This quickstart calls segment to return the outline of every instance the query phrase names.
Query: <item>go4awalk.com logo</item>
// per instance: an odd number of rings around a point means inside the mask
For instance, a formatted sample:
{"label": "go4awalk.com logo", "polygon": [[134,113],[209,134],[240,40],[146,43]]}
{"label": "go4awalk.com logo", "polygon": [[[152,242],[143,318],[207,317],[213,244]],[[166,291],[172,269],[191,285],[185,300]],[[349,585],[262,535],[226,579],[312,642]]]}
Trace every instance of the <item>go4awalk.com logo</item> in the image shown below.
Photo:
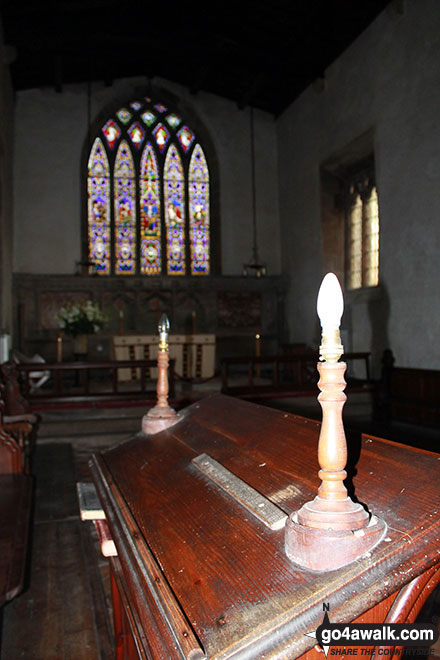
{"label": "go4awalk.com logo", "polygon": [[400,655],[405,649],[405,655],[413,654],[418,655],[424,654],[428,655],[430,647],[437,641],[439,634],[437,627],[432,624],[418,623],[408,624],[393,624],[389,623],[377,624],[365,624],[353,623],[347,624],[331,623],[329,617],[329,604],[323,603],[324,616],[323,622],[315,631],[306,633],[308,637],[316,638],[318,644],[322,649],[326,656],[331,655],[372,655],[376,652],[380,655]]}

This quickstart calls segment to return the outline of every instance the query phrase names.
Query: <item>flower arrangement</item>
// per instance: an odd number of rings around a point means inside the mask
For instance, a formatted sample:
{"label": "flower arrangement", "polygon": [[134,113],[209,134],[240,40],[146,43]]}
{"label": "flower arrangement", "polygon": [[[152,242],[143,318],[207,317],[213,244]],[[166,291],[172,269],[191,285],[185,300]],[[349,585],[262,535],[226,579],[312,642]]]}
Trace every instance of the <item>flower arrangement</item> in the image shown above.
{"label": "flower arrangement", "polygon": [[56,317],[59,323],[60,328],[62,328],[66,334],[72,335],[74,337],[86,334],[94,334],[100,331],[105,321],[104,316],[98,304],[90,300],[77,302],[69,302],[60,309]]}

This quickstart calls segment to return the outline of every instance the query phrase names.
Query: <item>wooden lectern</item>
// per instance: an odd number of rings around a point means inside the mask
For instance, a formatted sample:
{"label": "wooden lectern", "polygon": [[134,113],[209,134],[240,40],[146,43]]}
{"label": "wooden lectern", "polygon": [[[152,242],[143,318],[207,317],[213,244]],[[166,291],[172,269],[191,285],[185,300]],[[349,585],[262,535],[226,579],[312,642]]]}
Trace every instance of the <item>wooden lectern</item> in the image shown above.
{"label": "wooden lectern", "polygon": [[[439,455],[364,435],[356,465],[345,480],[341,427],[343,376],[329,377],[322,364],[320,386],[324,395],[324,424],[220,395],[212,396],[180,412],[168,427],[158,432],[138,434],[125,443],[94,456],[90,467],[117,554],[110,558],[115,623],[117,660],[239,660],[323,658],[313,647],[316,642],[308,635],[323,622],[323,605],[329,606],[330,622],[412,622],[432,589],[440,580]],[[337,333],[323,333],[324,355]],[[349,522],[344,529],[339,520],[348,510]],[[329,568],[329,557],[335,557],[339,568]],[[369,545],[357,544],[370,534]],[[354,451],[348,448],[348,461],[351,465]],[[341,555],[340,542],[350,549]],[[317,439],[320,444],[318,477]],[[333,522],[326,524],[327,512]]]}

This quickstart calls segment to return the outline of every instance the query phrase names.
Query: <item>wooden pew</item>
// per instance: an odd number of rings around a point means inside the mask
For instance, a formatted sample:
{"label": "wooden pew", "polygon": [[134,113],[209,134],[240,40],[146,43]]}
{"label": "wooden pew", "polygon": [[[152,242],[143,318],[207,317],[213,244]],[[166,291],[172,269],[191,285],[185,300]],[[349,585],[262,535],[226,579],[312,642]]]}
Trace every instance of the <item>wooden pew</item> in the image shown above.
{"label": "wooden pew", "polygon": [[376,416],[382,419],[395,419],[425,425],[440,425],[440,370],[399,367],[395,365],[395,359],[391,350],[387,349],[383,354],[382,363],[382,377],[375,408]]}
{"label": "wooden pew", "polygon": [[[58,406],[76,404],[88,406],[100,402],[107,402],[142,401],[148,398],[155,398],[156,393],[155,389],[148,389],[150,385],[155,388],[155,382],[151,380],[151,371],[157,368],[157,360],[113,360],[109,361],[45,363],[44,367],[51,375],[51,379],[45,387],[33,392],[30,386],[29,377],[35,365],[21,364],[17,367],[23,382],[23,390],[31,405],[40,409],[48,405],[54,405]],[[139,374],[137,379],[125,383],[120,381],[118,376],[119,370],[128,370]],[[175,360],[171,359],[169,371],[170,397],[174,397],[174,372]]]}
{"label": "wooden pew", "polygon": [[23,590],[27,553],[29,524],[31,510],[32,478],[24,473],[24,459],[23,452],[15,439],[5,431],[2,425],[0,413],[0,569],[0,607],[13,598]]}
{"label": "wooden pew", "polygon": [[[221,363],[222,385],[222,393],[247,399],[256,399],[309,396],[316,395],[316,386],[317,380],[316,365],[318,361],[318,354],[314,349],[301,347],[294,351],[281,355],[259,356],[239,356],[222,358]],[[360,361],[364,364],[365,372],[365,379],[353,378],[348,372],[347,378],[347,391],[367,391],[371,389],[373,384],[370,378],[369,363],[370,353],[366,352],[345,353],[343,359],[347,362]],[[234,385],[232,381],[241,367],[242,375],[248,380],[244,384]],[[243,373],[243,367],[246,367],[246,374]]]}
{"label": "wooden pew", "polygon": [[37,434],[40,418],[38,414],[32,412],[29,402],[22,396],[19,380],[19,373],[15,363],[11,361],[0,364],[0,399],[4,402],[3,419],[3,426],[6,432],[12,435],[16,440],[23,451],[24,459],[24,472],[29,473],[31,457],[36,441]]}

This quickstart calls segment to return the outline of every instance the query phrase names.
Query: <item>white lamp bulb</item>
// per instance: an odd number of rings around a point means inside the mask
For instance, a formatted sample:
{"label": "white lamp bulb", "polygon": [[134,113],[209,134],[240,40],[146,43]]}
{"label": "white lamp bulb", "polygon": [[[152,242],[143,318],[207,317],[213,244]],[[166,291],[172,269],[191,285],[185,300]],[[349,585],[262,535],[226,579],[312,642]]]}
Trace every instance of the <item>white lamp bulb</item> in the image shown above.
{"label": "white lamp bulb", "polygon": [[170,326],[170,324],[168,318],[166,314],[162,314],[162,315],[160,319],[158,329],[160,334],[167,334],[169,330]]}
{"label": "white lamp bulb", "polygon": [[321,327],[326,330],[338,330],[340,326],[340,322],[344,309],[344,303],[342,290],[337,277],[332,273],[328,273],[323,280],[318,294],[317,305],[317,312],[321,323]]}

